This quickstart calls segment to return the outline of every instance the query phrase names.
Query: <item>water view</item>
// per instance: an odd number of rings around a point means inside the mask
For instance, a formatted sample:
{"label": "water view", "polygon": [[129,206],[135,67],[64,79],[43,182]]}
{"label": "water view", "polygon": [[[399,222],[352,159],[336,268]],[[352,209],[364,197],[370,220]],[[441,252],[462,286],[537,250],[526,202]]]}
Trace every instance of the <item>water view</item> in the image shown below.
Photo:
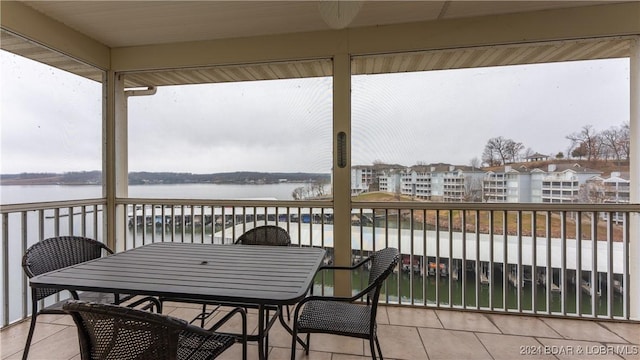
{"label": "water view", "polygon": [[[292,200],[292,193],[297,188],[306,185],[303,183],[280,183],[276,184],[246,185],[224,184],[181,184],[159,185],[129,185],[129,197],[140,198],[223,199],[263,199]],[[85,199],[101,197],[102,189],[101,185],[13,185],[11,186],[0,186],[0,204],[7,204],[52,201]]]}
{"label": "water view", "polygon": [[[522,268],[529,273],[523,275],[521,287],[513,279],[513,265],[505,273],[500,262],[496,261],[492,270],[488,269],[488,263],[482,261],[478,268],[483,272],[476,277],[475,261],[468,261],[464,267],[460,259],[456,259],[449,264],[449,259],[443,256],[439,259],[442,271],[432,271],[432,265],[437,267],[435,258],[415,255],[413,261],[408,254],[403,259],[403,266],[390,276],[383,291],[383,298],[392,303],[437,305],[442,306],[471,307],[503,309],[506,300],[506,308],[532,311],[533,307],[540,311],[575,313],[578,308],[581,313],[591,314],[593,305],[592,294],[596,294],[594,313],[605,315],[609,312],[607,281],[601,282],[597,291],[584,287],[583,279],[589,279],[590,273],[583,271],[582,279],[576,280],[575,270],[567,269],[564,295],[557,286],[561,281],[558,269],[553,269],[551,291],[547,297],[545,268],[538,267],[533,277],[530,265]],[[130,220],[127,232],[127,248],[155,241],[216,242],[228,242],[242,231],[243,226],[254,226],[253,221],[263,221],[266,215],[257,213],[234,215],[234,221],[215,221],[215,216],[199,223],[191,220],[175,224]],[[223,185],[201,184],[177,185],[139,185],[130,187],[129,196],[133,198],[237,199],[267,199],[290,200],[293,190],[304,184],[284,183],[265,185]],[[81,186],[42,185],[38,186],[1,186],[2,204],[77,199],[99,197],[102,187],[93,185]],[[277,221],[289,224],[293,242],[300,244],[311,244],[312,232],[321,231],[323,235],[317,235],[329,249],[330,261],[333,243],[332,217],[326,214],[321,218],[317,216],[306,217],[296,209],[296,214],[279,214]],[[407,235],[409,224],[391,219],[363,225],[355,221],[352,232],[353,261],[368,254],[369,246],[360,242],[358,231],[370,234],[373,228],[380,235],[386,225],[389,234],[402,234],[402,249],[409,249],[404,240],[422,243],[415,235]],[[333,279],[330,273],[316,279],[315,292],[331,294],[333,290]],[[612,314],[620,317],[623,313],[623,296],[617,291],[612,291]],[[9,251],[12,259],[20,259],[22,250],[19,245],[20,234],[11,233],[10,238],[19,242],[10,241]],[[355,291],[364,287],[369,271],[353,272],[352,283]],[[11,288],[12,304],[20,303],[20,281],[11,281],[15,288]],[[45,235],[52,234],[54,219],[45,220]],[[68,226],[67,217],[62,217],[58,226]],[[31,237],[38,232],[30,230],[29,244],[38,240]],[[11,276],[21,276],[21,271],[14,271]],[[19,230],[20,226],[11,226],[11,230]],[[29,211],[28,218],[36,214]],[[398,244],[388,239],[390,245]]]}

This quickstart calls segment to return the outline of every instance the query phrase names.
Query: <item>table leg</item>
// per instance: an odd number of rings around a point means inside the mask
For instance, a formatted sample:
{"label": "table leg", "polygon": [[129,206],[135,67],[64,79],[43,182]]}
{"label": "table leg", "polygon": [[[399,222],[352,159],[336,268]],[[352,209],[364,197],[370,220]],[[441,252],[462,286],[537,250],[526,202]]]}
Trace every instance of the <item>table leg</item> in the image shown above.
{"label": "table leg", "polygon": [[[282,308],[280,308],[279,315],[279,319],[281,324],[285,329],[288,332],[293,336],[293,330],[287,323],[284,319]],[[298,344],[299,342],[306,350],[307,345],[299,336],[296,336],[297,340]]]}
{"label": "table leg", "polygon": [[266,360],[266,355],[264,347],[264,338],[265,316],[265,309],[264,305],[259,305],[258,310],[258,336],[259,358],[261,360]]}

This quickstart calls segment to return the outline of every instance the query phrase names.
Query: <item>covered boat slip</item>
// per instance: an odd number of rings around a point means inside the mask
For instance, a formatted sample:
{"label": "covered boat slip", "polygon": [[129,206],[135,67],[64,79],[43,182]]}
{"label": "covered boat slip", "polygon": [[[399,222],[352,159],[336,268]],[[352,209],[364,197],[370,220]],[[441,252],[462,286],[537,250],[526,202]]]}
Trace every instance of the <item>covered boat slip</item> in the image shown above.
{"label": "covered boat slip", "polygon": [[[277,225],[287,230],[292,238],[292,243],[307,246],[334,248],[334,235],[333,212],[329,209],[325,213],[321,214],[302,209],[298,212],[287,212],[286,208],[276,210],[272,208],[257,207],[249,209],[229,206],[225,207],[155,206],[157,207],[136,210],[136,225],[174,226],[180,224],[200,226],[212,226],[212,220],[219,226],[225,224],[223,229],[204,237],[202,241],[217,244],[233,243],[239,235],[256,226],[263,224]],[[440,230],[418,230],[353,225],[351,229],[351,249],[355,252],[360,250],[370,252],[390,246],[398,247],[401,253],[407,255],[460,259],[473,261],[504,263],[505,256],[508,264],[533,265],[534,255],[533,237],[525,236],[481,233]],[[575,238],[567,238],[537,236],[535,247],[535,265],[541,267],[564,268],[574,270],[578,268],[578,246]],[[629,240],[617,239],[618,241],[596,241],[596,264],[598,272],[607,273],[611,270],[616,274],[624,274],[627,264],[623,261],[626,257],[625,249]],[[594,245],[592,240],[581,240],[580,245],[580,270],[591,271],[594,263]],[[372,220],[374,216],[374,211],[352,210],[352,216]],[[131,212],[129,218],[129,225],[134,224]],[[136,239],[136,246],[141,245],[140,239]]]}
{"label": "covered boat slip", "polygon": [[[529,266],[533,265],[533,240],[531,236],[507,236],[501,235],[480,234],[479,241],[475,233],[467,233],[443,231],[422,230],[396,229],[387,229],[376,227],[375,231],[370,227],[351,226],[351,246],[355,254],[359,250],[370,252],[391,246],[399,248],[400,252],[405,255],[423,256],[426,242],[426,257],[463,259],[463,236],[465,240],[465,259],[471,261],[478,259],[477,247],[479,252],[479,261],[484,262],[504,263],[506,247],[507,264],[518,264],[518,257],[521,252],[520,264]],[[573,239],[565,239],[563,248],[563,239],[537,237],[536,242],[536,267],[547,267],[547,253],[551,259],[549,266],[553,268],[562,268],[564,259],[564,268],[576,270],[577,266],[577,241]],[[333,225],[287,223],[282,222],[277,225],[289,230],[294,245],[334,248]],[[597,272],[607,273],[610,265],[614,274],[625,274],[625,248],[628,242],[617,242],[597,241]],[[580,243],[581,264],[580,268],[584,271],[591,271],[593,262],[593,241],[583,239]],[[217,232],[213,238],[213,243],[230,243],[234,241],[231,228],[223,232]],[[240,234],[248,225],[235,226],[235,233]],[[491,259],[491,247],[493,243],[493,259]]]}

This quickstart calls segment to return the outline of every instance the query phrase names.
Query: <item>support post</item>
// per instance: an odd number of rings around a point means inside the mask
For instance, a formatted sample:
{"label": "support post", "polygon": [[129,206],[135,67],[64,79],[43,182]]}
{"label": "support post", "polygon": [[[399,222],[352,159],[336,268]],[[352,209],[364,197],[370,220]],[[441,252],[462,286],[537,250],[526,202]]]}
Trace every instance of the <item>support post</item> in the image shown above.
{"label": "support post", "polygon": [[[335,264],[341,266],[351,265],[351,183],[350,179],[351,157],[350,141],[351,137],[351,68],[350,57],[348,53],[335,55],[333,65],[333,173],[334,228],[334,250]],[[334,293],[339,296],[351,296],[351,276],[343,271],[334,275]],[[344,142],[340,144],[339,137],[344,136]]]}
{"label": "support post", "polygon": [[115,251],[121,251],[125,249],[124,237],[127,226],[124,215],[127,208],[123,206],[117,207],[116,198],[128,198],[128,164],[127,111],[126,99],[124,93],[124,82],[120,74],[108,70],[105,89],[105,119],[103,129],[103,193],[106,199],[106,211],[104,211],[104,230],[106,234],[106,245]]}
{"label": "support post", "polygon": [[[640,35],[631,39],[630,50],[630,157],[630,204],[640,204]],[[630,299],[629,310],[631,319],[640,320],[640,213],[631,213],[630,220],[629,261],[629,284],[624,284],[628,288]]]}

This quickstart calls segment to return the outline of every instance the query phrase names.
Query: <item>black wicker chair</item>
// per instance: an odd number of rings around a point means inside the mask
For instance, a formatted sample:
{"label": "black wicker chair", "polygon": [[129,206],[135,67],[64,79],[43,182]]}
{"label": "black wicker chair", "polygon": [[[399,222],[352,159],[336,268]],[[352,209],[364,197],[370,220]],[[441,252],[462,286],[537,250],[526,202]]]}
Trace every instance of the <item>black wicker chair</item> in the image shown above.
{"label": "black wicker chair", "polygon": [[[291,246],[291,239],[289,234],[285,229],[275,225],[263,225],[251,229],[243,234],[236,240],[235,244],[256,245],[281,246]],[[287,319],[290,320],[290,310],[287,306]]]}
{"label": "black wicker chair", "polygon": [[[291,359],[295,360],[298,334],[307,333],[306,342],[303,346],[307,354],[309,353],[311,333],[325,333],[360,338],[369,340],[372,358],[376,359],[376,348],[380,358],[383,358],[377,335],[377,327],[376,323],[377,305],[381,290],[384,281],[397,265],[399,258],[399,251],[394,248],[387,248],[374,253],[368,258],[351,267],[329,266],[321,267],[320,270],[328,269],[339,270],[354,270],[370,262],[369,285],[357,294],[351,297],[310,296],[302,300],[296,307],[294,314]],[[355,301],[366,298],[366,303],[359,303]]]}
{"label": "black wicker chair", "polygon": [[[71,314],[78,329],[81,359],[86,360],[116,359],[121,360],[154,359],[159,360],[214,359],[238,341],[242,342],[243,350],[243,359],[246,359],[246,314],[242,308],[235,309],[229,313],[211,329],[207,330],[188,324],[186,321],[168,316],[122,306],[81,302],[72,300],[63,305],[63,309]],[[213,332],[229,320],[236,312],[242,316],[243,335],[239,338],[231,335]]]}
{"label": "black wicker chair", "polygon": [[[98,258],[105,254],[110,254],[114,252],[100,242],[89,238],[76,236],[62,236],[43,240],[31,246],[25,253],[22,259],[22,267],[28,278]],[[22,358],[27,359],[38,315],[43,314],[67,314],[62,308],[63,300],[38,310],[39,301],[57,293],[63,290],[50,288],[31,288],[32,316],[28,335]],[[87,301],[116,304],[131,300],[134,296],[117,294],[86,292],[78,293],[71,291],[73,298]],[[157,311],[161,311],[161,304],[156,298],[145,298],[130,303],[129,306],[136,306],[146,303],[143,308],[151,310],[156,305]]]}
{"label": "black wicker chair", "polygon": [[236,240],[235,244],[256,245],[286,246],[290,246],[291,242],[290,236],[285,229],[274,225],[263,225],[251,229],[244,233]]}

